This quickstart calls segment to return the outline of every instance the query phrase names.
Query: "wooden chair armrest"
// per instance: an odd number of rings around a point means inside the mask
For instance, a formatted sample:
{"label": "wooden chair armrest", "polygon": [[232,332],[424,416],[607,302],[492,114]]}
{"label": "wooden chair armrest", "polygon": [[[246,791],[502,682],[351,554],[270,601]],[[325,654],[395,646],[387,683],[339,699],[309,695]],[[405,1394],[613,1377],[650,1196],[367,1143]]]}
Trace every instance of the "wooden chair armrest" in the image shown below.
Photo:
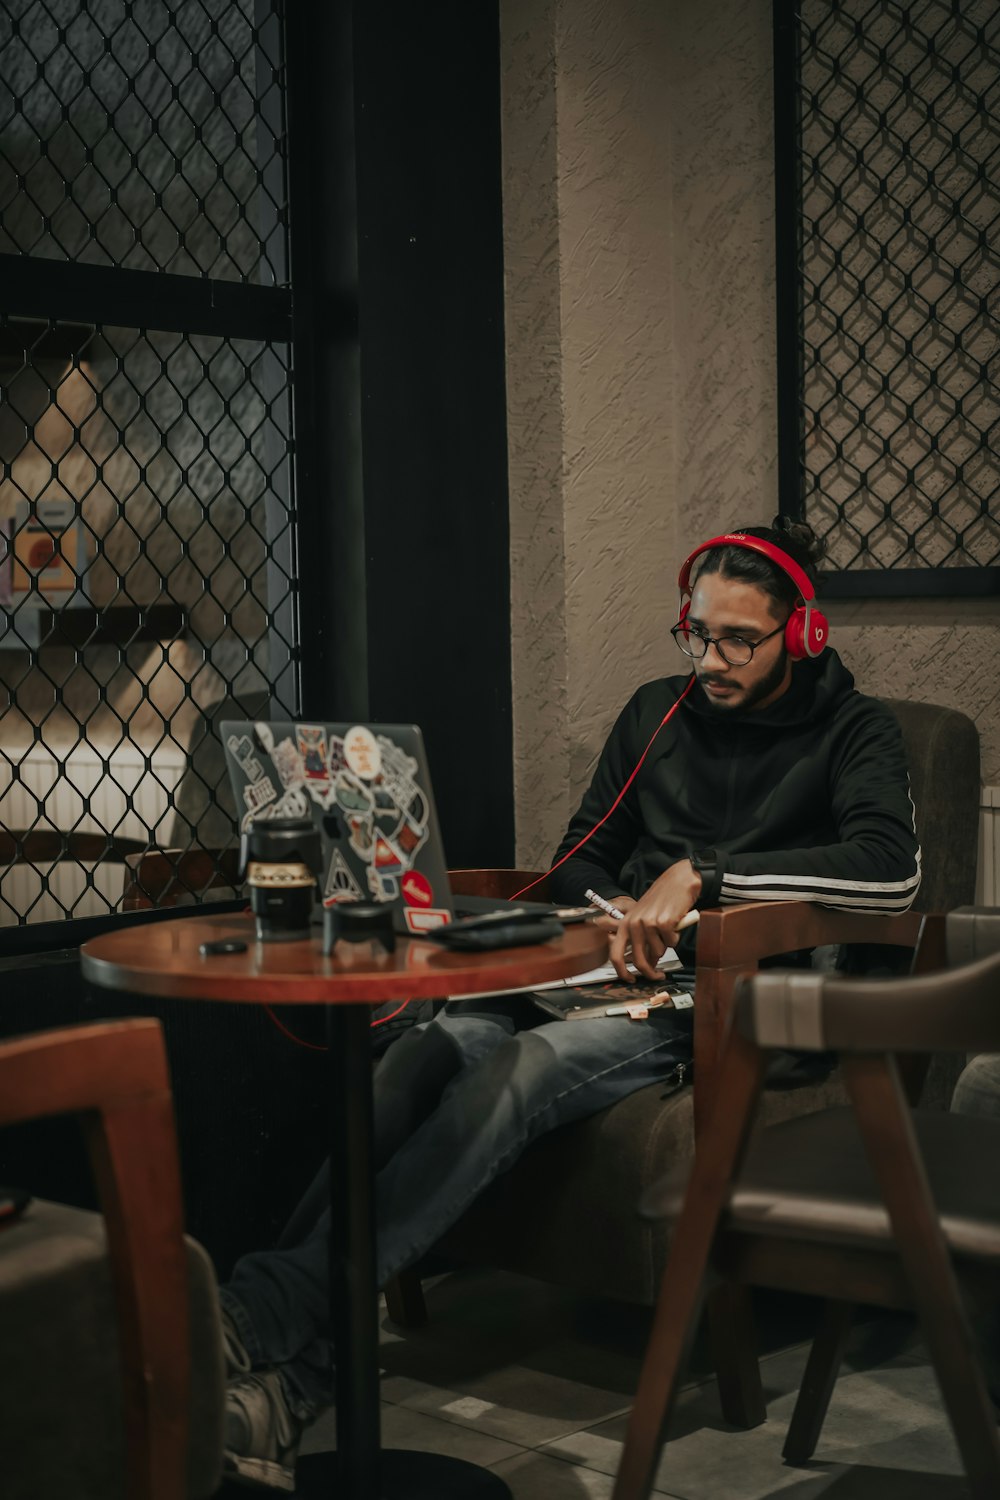
{"label": "wooden chair armrest", "polygon": [[762,958],[802,948],[847,943],[884,944],[915,948],[923,914],[913,911],[894,914],[872,914],[848,912],[803,901],[747,903],[702,911],[697,938],[697,964],[720,968],[749,961],[755,964]]}
{"label": "wooden chair armrest", "polygon": [[696,965],[696,1002],[694,1022],[694,1103],[696,1132],[705,1124],[714,1093],[716,1067],[731,1018],[734,989],[739,977],[755,972],[761,959],[798,949],[845,943],[883,944],[915,948],[920,931],[923,914],[911,911],[888,915],[847,912],[802,901],[748,903],[702,911],[697,930]]}
{"label": "wooden chair armrest", "polygon": [[157,1019],[143,1018],[76,1027],[13,1039],[0,1045],[0,1125],[65,1113],[80,1113],[85,1130],[106,1227],[118,1323],[126,1434],[127,1494],[149,1500],[185,1492],[190,1359],[187,1274],[180,1179],[171,1093],[161,1026]]}

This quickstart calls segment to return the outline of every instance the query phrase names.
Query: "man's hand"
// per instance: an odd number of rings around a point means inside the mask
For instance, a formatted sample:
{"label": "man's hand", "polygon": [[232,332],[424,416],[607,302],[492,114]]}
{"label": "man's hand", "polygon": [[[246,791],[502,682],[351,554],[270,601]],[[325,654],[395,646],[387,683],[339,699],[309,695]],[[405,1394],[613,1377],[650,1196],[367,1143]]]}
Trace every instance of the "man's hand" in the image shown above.
{"label": "man's hand", "polygon": [[[614,935],[621,924],[618,919],[607,915],[600,915],[594,919],[592,924]],[[636,905],[635,899],[626,895],[617,895],[609,902],[620,911],[626,914]]]}
{"label": "man's hand", "polygon": [[632,963],[640,973],[653,980],[661,977],[655,963],[669,947],[675,947],[678,937],[678,925],[692,908],[701,891],[702,880],[687,858],[673,865],[655,881],[638,901],[630,901],[627,908],[623,897],[616,903],[625,913],[625,919],[617,923],[610,947],[609,958],[620,978],[630,983],[632,978],[626,967],[626,949],[630,946]]}

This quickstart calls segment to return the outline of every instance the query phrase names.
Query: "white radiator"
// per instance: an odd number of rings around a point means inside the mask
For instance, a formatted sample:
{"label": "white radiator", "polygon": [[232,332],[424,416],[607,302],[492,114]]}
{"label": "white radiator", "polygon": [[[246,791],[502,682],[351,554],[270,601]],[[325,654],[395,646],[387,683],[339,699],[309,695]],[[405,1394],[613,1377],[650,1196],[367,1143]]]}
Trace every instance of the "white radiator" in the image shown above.
{"label": "white radiator", "polygon": [[[150,771],[139,749],[126,743],[107,754],[108,769],[91,746],[74,746],[61,760],[43,746],[34,746],[20,764],[20,779],[10,779],[0,795],[0,827],[7,830],[52,829],[59,831],[101,832],[161,845],[172,815],[167,794],[177,787],[186,765],[185,753],[175,744],[150,751]],[[68,909],[75,916],[101,915],[119,903],[125,873],[119,860],[87,869],[70,860],[46,866],[16,865],[0,868],[0,925],[16,925],[19,915],[28,914],[31,921],[60,920]]]}
{"label": "white radiator", "polygon": [[980,820],[980,842],[976,897],[976,905],[1000,906],[1000,786],[986,786],[981,789]]}

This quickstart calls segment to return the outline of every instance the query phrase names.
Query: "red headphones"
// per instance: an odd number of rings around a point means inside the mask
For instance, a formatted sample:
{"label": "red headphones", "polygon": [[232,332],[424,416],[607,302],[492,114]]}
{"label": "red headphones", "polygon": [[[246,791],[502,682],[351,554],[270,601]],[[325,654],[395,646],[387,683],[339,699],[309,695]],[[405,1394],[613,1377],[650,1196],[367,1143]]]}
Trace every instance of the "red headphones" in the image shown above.
{"label": "red headphones", "polygon": [[827,645],[830,627],[821,610],[815,606],[815,590],[806,573],[787,553],[764,539],[738,532],[718,536],[700,545],[684,562],[677,577],[680,594],[680,623],[685,620],[690,608],[692,591],[690,576],[692,564],[706,550],[726,546],[740,547],[759,553],[781,569],[797,587],[801,602],[795,606],[786,624],[784,638],[785,648],[794,660],[818,657]]}

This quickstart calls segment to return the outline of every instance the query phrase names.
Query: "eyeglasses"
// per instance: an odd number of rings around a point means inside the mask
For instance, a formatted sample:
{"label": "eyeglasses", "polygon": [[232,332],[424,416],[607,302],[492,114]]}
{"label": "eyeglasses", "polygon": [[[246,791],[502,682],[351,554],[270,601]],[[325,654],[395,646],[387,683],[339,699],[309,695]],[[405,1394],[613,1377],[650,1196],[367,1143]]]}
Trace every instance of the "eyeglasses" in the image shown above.
{"label": "eyeglasses", "polygon": [[710,645],[715,645],[719,655],[728,665],[738,667],[750,664],[756,649],[785,629],[785,622],[756,642],[750,642],[737,635],[714,638],[682,621],[672,628],[671,633],[680,649],[690,657],[698,659],[704,657]]}

